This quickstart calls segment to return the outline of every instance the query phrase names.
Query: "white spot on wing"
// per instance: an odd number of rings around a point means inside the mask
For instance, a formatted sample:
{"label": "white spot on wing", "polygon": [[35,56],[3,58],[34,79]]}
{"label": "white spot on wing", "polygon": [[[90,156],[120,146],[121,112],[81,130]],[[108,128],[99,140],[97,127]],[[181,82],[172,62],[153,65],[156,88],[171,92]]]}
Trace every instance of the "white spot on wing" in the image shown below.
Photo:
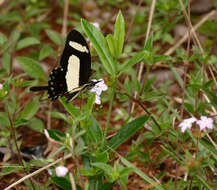
{"label": "white spot on wing", "polygon": [[69,45],[73,48],[81,52],[85,52],[88,53],[89,52],[86,46],[82,46],[82,45],[78,43],[73,41],[69,41]]}
{"label": "white spot on wing", "polygon": [[67,91],[70,91],[75,88],[79,87],[79,81],[80,65],[80,60],[77,56],[73,55],[69,57],[67,70],[66,77]]}

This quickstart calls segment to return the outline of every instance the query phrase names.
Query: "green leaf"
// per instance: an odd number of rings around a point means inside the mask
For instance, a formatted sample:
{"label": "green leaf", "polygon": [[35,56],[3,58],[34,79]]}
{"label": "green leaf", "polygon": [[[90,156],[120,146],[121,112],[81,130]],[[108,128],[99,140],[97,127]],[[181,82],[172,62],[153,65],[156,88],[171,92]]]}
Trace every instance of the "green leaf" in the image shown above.
{"label": "green leaf", "polygon": [[144,49],[150,52],[152,52],[153,47],[152,49],[153,45],[153,35],[150,35],[148,39],[145,44]]}
{"label": "green leaf", "polygon": [[91,118],[92,122],[92,124],[88,129],[88,133],[87,133],[90,138],[92,141],[91,143],[95,144],[99,144],[101,143],[103,139],[103,135],[102,130],[99,124],[96,119],[92,116]]}
{"label": "green leaf", "polygon": [[87,103],[84,107],[84,109],[86,113],[86,118],[89,122],[89,118],[92,112],[93,107],[95,100],[95,93],[91,93],[88,98],[88,102]]}
{"label": "green leaf", "polygon": [[17,30],[13,30],[10,36],[10,42],[14,43],[15,44],[20,37],[21,34],[19,30],[15,29]]}
{"label": "green leaf", "polygon": [[184,102],[184,106],[187,111],[192,114],[194,113],[194,108],[191,104],[185,103]]}
{"label": "green leaf", "polygon": [[60,177],[51,177],[51,179],[53,182],[54,183],[61,188],[65,190],[72,190],[71,184],[66,178]]}
{"label": "green leaf", "polygon": [[81,22],[82,27],[86,34],[90,39],[90,40],[92,43],[94,48],[99,56],[100,59],[107,72],[112,75],[114,77],[116,73],[115,66],[115,62],[114,62],[110,53],[108,49],[106,41],[104,37],[100,31],[95,27],[86,21],[87,20],[82,19]]}
{"label": "green leaf", "polygon": [[48,131],[50,138],[51,138],[57,141],[61,141],[62,139],[66,137],[66,134],[57,130],[51,129],[46,130]]}
{"label": "green leaf", "polygon": [[2,33],[0,31],[0,46],[1,46],[7,41],[7,37]]}
{"label": "green leaf", "polygon": [[[203,179],[201,176],[197,175],[193,176],[200,181],[204,186],[207,190],[213,190],[212,186],[211,188],[210,185],[206,182],[207,180],[208,179]],[[203,189],[204,189],[204,188],[203,187]]]}
{"label": "green leaf", "polygon": [[17,172],[18,171],[22,170],[22,167],[20,166],[15,166],[11,165],[11,166],[3,168],[1,172],[0,173],[0,177],[6,175]]}
{"label": "green leaf", "polygon": [[7,71],[8,74],[10,71],[10,67],[11,59],[11,55],[7,52],[5,52],[2,57],[2,64],[3,68]]}
{"label": "green leaf", "polygon": [[23,70],[30,76],[37,79],[43,79],[45,78],[45,74],[41,66],[33,59],[26,57],[17,57],[17,60]]}
{"label": "green leaf", "polygon": [[28,120],[32,118],[38,110],[40,106],[38,99],[39,98],[34,98],[33,100],[29,101],[27,105],[26,105],[24,109],[21,113],[20,117],[23,119]]}
{"label": "green leaf", "polygon": [[23,39],[18,42],[16,46],[16,49],[19,50],[29,46],[38,44],[41,42],[39,40],[33,37],[27,37]]}
{"label": "green leaf", "polygon": [[139,52],[134,55],[129,61],[125,63],[120,65],[118,69],[119,73],[120,71],[119,75],[120,75],[131,67],[135,64],[142,60],[147,54],[148,54],[150,53],[146,50],[143,50]]}
{"label": "green leaf", "polygon": [[113,36],[110,34],[106,36],[107,43],[110,51],[113,56],[116,57],[117,55],[116,54],[117,52],[115,46],[115,42]]}
{"label": "green leaf", "polygon": [[113,169],[110,165],[100,162],[97,162],[90,164],[96,167],[101,169],[102,170],[109,176],[113,173]]}
{"label": "green leaf", "polygon": [[62,43],[62,39],[60,35],[60,34],[53,30],[48,29],[46,30],[45,31],[47,35],[50,39],[51,40],[55,43],[60,46]]}
{"label": "green leaf", "polygon": [[116,19],[114,34],[114,40],[116,48],[115,48],[117,52],[116,51],[116,56],[119,57],[121,55],[124,43],[125,33],[125,22],[122,14],[120,10]]}
{"label": "green leaf", "polygon": [[95,162],[100,162],[107,163],[109,160],[109,156],[108,152],[107,152],[103,151],[105,152],[97,152],[95,158]]}
{"label": "green leaf", "polygon": [[44,128],[44,124],[40,119],[33,117],[29,122],[28,127],[29,127],[34,130],[39,132],[43,133]]}
{"label": "green leaf", "polygon": [[62,97],[60,100],[60,101],[63,105],[66,110],[71,114],[71,116],[75,118],[79,116],[80,114],[80,112],[78,108],[71,104],[67,103],[66,98],[67,97]]}
{"label": "green leaf", "polygon": [[25,125],[29,122],[27,120],[20,118],[22,119],[17,120],[14,124],[15,127],[18,127],[22,125]]}
{"label": "green leaf", "polygon": [[123,157],[119,155],[120,158],[123,164],[125,164],[128,168],[132,168],[137,175],[138,175],[147,182],[153,185],[154,188],[155,186],[155,189],[162,190],[166,190],[166,188],[165,188],[161,185],[156,185],[158,184],[157,181],[152,180],[151,178],[146,175],[146,174],[136,167]]}
{"label": "green leaf", "polygon": [[145,122],[149,119],[149,116],[146,115],[138,118],[132,121],[121,128],[120,130],[107,144],[108,147],[107,146],[106,150],[108,150],[108,148],[115,149],[118,147],[128,139],[132,136],[140,129],[144,126]]}
{"label": "green leaf", "polygon": [[47,45],[45,45],[41,50],[39,56],[39,61],[43,60],[44,59],[53,54],[54,51],[53,50],[51,46]]}

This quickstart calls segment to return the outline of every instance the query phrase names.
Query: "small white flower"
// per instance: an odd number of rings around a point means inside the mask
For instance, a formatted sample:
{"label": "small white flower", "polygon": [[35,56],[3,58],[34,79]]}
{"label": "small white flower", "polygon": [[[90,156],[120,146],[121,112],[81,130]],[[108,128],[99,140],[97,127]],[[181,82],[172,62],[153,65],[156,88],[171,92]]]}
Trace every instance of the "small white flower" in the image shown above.
{"label": "small white flower", "polygon": [[101,102],[100,95],[99,97],[96,93],[95,100],[96,105],[97,104],[101,104]]}
{"label": "small white flower", "polygon": [[67,168],[63,166],[58,166],[55,170],[57,176],[60,177],[64,177],[68,172],[68,168]]}
{"label": "small white flower", "polygon": [[45,129],[44,128],[44,133],[47,138],[50,138],[48,131]]}
{"label": "small white flower", "polygon": [[100,30],[100,26],[98,22],[90,22],[90,23]]}
{"label": "small white flower", "polygon": [[94,92],[96,93],[95,102],[97,104],[101,104],[100,96],[102,92],[102,91],[106,91],[108,88],[106,84],[105,84],[103,79],[99,79],[99,80],[94,79],[91,81],[95,82],[100,81],[96,84],[95,85],[91,90],[89,91]]}
{"label": "small white flower", "polygon": [[0,82],[0,90],[4,89],[3,88],[3,86]]}
{"label": "small white flower", "polygon": [[181,129],[181,132],[184,133],[187,128],[191,129],[192,125],[196,120],[197,122],[197,119],[193,117],[190,118],[186,119],[185,119],[180,123],[178,127],[182,128]]}
{"label": "small white flower", "polygon": [[213,129],[213,119],[211,118],[209,118],[205,116],[201,116],[200,118],[201,119],[197,121],[197,123],[199,126],[201,131],[207,128],[208,129]]}
{"label": "small white flower", "polygon": [[[96,84],[95,85],[91,90],[91,92],[95,92],[96,94],[100,96],[102,92],[102,91],[106,91],[108,88],[106,84],[105,84],[103,79],[99,79],[98,81],[100,81]],[[91,80],[94,82],[97,82],[97,80],[95,79]]]}

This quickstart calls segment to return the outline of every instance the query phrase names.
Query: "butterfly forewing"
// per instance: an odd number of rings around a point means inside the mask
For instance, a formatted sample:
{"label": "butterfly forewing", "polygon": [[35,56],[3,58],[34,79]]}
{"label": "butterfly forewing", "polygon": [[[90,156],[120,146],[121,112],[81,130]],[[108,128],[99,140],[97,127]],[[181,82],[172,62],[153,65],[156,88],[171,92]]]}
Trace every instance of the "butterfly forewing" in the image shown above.
{"label": "butterfly forewing", "polygon": [[[49,96],[53,101],[61,96],[68,94],[67,95],[71,97],[70,98],[70,99],[74,96],[79,92],[79,87],[84,86],[82,85],[87,84],[91,73],[91,58],[89,50],[87,43],[84,38],[78,31],[74,30],[68,34],[64,50],[61,56],[60,65],[61,66],[57,68],[52,71],[50,75],[50,79],[48,82],[48,92]],[[70,96],[70,92],[72,92]]]}

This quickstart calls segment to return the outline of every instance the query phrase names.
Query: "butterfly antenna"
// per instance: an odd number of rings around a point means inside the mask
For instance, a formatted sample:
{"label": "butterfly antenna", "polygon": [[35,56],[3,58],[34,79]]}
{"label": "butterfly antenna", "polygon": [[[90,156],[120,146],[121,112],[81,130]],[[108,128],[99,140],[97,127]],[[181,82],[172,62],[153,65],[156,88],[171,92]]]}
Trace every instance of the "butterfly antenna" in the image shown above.
{"label": "butterfly antenna", "polygon": [[36,87],[32,87],[31,86],[30,91],[36,91],[34,92],[39,91],[48,90],[48,86],[34,86]]}

